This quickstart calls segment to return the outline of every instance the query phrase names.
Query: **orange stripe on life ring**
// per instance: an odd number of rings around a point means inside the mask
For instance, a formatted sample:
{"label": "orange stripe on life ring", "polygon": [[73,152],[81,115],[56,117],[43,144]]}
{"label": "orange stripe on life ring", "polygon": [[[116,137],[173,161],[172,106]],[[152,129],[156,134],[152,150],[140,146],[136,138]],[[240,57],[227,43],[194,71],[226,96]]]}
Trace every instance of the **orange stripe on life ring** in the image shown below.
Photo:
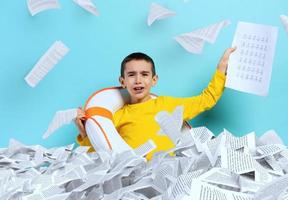
{"label": "orange stripe on life ring", "polygon": [[96,116],[100,116],[110,119],[112,122],[113,120],[113,115],[109,110],[102,107],[92,107],[88,109],[85,112],[87,118],[91,118],[93,116],[98,115]]}

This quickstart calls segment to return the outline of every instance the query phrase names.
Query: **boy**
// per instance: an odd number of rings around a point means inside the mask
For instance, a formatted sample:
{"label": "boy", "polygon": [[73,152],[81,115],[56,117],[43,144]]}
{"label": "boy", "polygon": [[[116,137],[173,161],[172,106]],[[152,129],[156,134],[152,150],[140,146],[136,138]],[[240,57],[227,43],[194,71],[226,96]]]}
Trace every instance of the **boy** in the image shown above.
{"label": "boy", "polygon": [[[181,105],[184,107],[183,120],[190,120],[202,112],[211,108],[217,103],[223,92],[225,83],[228,60],[231,53],[235,51],[235,48],[228,48],[220,60],[215,74],[207,87],[200,95],[187,98],[179,98],[164,96],[160,96],[153,100],[150,95],[150,88],[157,84],[158,77],[156,74],[153,60],[148,56],[142,53],[133,53],[127,56],[121,63],[121,74],[119,81],[123,88],[126,88],[130,96],[130,103],[125,105],[114,114],[113,118],[115,127],[121,136],[132,148],[136,148],[151,139],[156,143],[157,149],[147,155],[147,159],[150,159],[155,151],[168,150],[174,146],[168,136],[156,134],[161,129],[154,118],[157,113],[161,111],[165,111],[172,112],[177,106]],[[91,146],[83,124],[85,115],[84,111],[79,109],[75,122],[80,132],[77,141],[80,145]]]}

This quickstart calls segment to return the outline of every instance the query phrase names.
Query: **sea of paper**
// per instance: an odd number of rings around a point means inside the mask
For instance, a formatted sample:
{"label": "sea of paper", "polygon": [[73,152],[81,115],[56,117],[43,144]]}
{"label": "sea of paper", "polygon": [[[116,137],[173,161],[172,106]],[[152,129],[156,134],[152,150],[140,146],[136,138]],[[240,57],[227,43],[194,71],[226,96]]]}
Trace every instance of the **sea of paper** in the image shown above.
{"label": "sea of paper", "polygon": [[[178,200],[183,199],[195,200],[224,199],[258,200],[269,199],[288,199],[288,150],[275,131],[270,130],[257,139],[254,131],[241,137],[236,137],[225,129],[216,137],[207,127],[197,127],[172,138],[178,138],[174,148],[166,152],[157,152],[149,162],[144,156],[156,147],[152,140],[136,149],[117,154],[112,152],[102,151],[87,153],[89,147],[80,146],[76,148],[72,145],[48,149],[39,145],[27,146],[15,140],[11,139],[8,147],[0,149],[0,200],[34,200],[56,200],[75,199],[96,200],[100,199],[111,200],[123,199],[127,200],[154,199]],[[176,134],[180,134],[177,130]]]}

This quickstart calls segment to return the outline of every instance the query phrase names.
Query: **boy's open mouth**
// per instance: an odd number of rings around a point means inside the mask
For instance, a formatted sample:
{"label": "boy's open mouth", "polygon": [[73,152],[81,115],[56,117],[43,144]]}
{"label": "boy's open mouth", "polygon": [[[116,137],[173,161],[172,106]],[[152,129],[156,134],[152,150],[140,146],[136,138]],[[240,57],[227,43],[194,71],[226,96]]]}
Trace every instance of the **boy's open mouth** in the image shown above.
{"label": "boy's open mouth", "polygon": [[135,87],[133,88],[136,93],[141,93],[144,89],[144,87]]}

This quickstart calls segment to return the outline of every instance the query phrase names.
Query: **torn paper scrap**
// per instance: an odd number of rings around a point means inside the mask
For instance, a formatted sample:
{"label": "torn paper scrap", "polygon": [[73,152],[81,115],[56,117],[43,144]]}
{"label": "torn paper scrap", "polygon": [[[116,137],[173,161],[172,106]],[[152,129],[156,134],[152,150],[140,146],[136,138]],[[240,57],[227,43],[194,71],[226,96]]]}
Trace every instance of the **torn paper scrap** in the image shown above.
{"label": "torn paper scrap", "polygon": [[30,12],[32,16],[33,16],[43,11],[50,9],[58,9],[60,8],[60,4],[59,4],[58,0],[27,0],[27,5]]}
{"label": "torn paper scrap", "polygon": [[29,86],[34,87],[48,74],[51,69],[53,69],[56,64],[69,52],[69,48],[61,41],[56,41],[46,52],[38,61],[31,71],[28,74],[25,78],[25,80]]}
{"label": "torn paper scrap", "polygon": [[94,4],[91,0],[73,0],[75,3],[87,11],[96,16],[99,16],[99,12],[95,5]]}
{"label": "torn paper scrap", "polygon": [[168,17],[176,15],[176,13],[175,12],[168,9],[158,4],[154,3],[153,2],[150,6],[150,10],[148,16],[147,22],[148,26],[150,26],[157,20],[168,18]]}
{"label": "torn paper scrap", "polygon": [[189,52],[194,54],[198,54],[202,53],[202,52],[205,42],[208,42],[212,44],[215,42],[218,36],[221,29],[229,25],[231,21],[225,20],[218,23],[209,26],[205,28],[198,29],[189,33],[185,33],[175,37],[174,39],[185,49]]}
{"label": "torn paper scrap", "polygon": [[280,15],[280,19],[283,25],[285,30],[287,33],[288,35],[288,16],[284,15]]}
{"label": "torn paper scrap", "polygon": [[46,132],[44,133],[43,138],[44,139],[48,138],[51,134],[52,134],[58,129],[64,125],[67,124],[71,123],[76,117],[77,115],[77,109],[67,109],[69,110],[58,111],[53,118],[53,119],[50,124]]}
{"label": "torn paper scrap", "polygon": [[233,40],[232,45],[237,47],[236,51],[231,54],[228,64],[227,79],[225,84],[225,88],[226,87],[239,91],[262,96],[267,96],[269,91],[270,82],[275,51],[277,39],[278,32],[278,28],[271,26],[256,24],[244,22],[239,22]]}

